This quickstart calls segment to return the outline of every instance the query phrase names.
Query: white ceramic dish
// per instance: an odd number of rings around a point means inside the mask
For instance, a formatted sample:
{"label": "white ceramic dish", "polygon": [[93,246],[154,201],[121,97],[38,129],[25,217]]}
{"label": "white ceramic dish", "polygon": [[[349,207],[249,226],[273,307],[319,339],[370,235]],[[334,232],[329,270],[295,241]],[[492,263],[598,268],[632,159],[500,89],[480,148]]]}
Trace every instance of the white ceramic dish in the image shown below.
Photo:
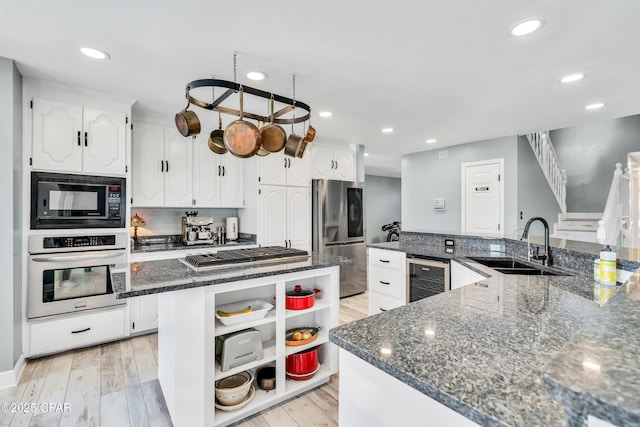
{"label": "white ceramic dish", "polygon": [[255,388],[256,387],[252,386],[248,394],[244,400],[237,404],[228,406],[220,404],[216,398],[215,407],[218,409],[224,411],[233,411],[239,409],[243,407],[251,401],[255,395]]}
{"label": "white ceramic dish", "polygon": [[254,379],[254,374],[250,371],[244,371],[224,378],[215,382],[215,393],[216,399],[220,404],[228,406],[233,406],[242,402],[249,393]]}
{"label": "white ceramic dish", "polygon": [[[215,316],[224,326],[230,326],[246,322],[257,320],[264,318],[269,310],[273,308],[273,305],[263,300],[245,300],[216,307],[216,312]],[[245,313],[238,314],[230,316],[222,316],[218,314],[218,310],[228,313],[232,313],[242,311],[248,308],[250,306],[252,311]]]}

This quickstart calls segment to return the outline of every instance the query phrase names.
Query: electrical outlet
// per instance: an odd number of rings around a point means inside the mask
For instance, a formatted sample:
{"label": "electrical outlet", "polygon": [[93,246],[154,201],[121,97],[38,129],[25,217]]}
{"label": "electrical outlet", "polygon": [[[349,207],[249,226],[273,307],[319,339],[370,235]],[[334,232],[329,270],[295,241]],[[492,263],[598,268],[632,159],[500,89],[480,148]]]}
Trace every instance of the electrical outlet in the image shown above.
{"label": "electrical outlet", "polygon": [[493,252],[502,252],[503,250],[501,245],[497,244],[490,244],[490,251]]}

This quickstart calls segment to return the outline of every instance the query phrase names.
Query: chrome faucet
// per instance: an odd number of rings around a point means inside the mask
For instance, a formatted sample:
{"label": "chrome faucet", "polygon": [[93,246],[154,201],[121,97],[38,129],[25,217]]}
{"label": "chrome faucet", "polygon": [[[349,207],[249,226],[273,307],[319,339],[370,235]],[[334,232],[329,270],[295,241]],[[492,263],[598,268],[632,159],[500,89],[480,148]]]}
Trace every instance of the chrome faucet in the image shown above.
{"label": "chrome faucet", "polygon": [[[540,217],[533,217],[528,220],[524,228],[524,230],[520,240],[527,238],[528,247],[527,248],[528,256],[529,260],[534,259],[538,260],[542,260],[542,265],[547,265],[550,261],[549,233],[549,227],[547,222],[544,218]],[[528,236],[529,232],[530,225],[536,220],[541,222],[544,227],[544,234],[545,254],[539,254],[539,248],[537,245],[535,252],[530,250],[530,241]]]}

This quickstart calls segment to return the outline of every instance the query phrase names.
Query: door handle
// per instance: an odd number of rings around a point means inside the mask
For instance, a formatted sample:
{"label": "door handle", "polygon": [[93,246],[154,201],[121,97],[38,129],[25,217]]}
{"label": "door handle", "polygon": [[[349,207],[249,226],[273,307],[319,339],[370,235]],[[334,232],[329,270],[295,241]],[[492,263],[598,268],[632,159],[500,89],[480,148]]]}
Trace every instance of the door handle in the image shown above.
{"label": "door handle", "polygon": [[166,166],[166,172],[169,172],[169,166],[168,161],[165,160]]}
{"label": "door handle", "polygon": [[386,312],[387,310],[388,309],[384,309],[380,307],[379,306],[379,310],[383,312]]}
{"label": "door handle", "polygon": [[382,284],[385,285],[390,285],[390,282],[380,281],[378,281]]}
{"label": "door handle", "polygon": [[164,162],[165,161],[161,160],[161,172],[164,172]]}
{"label": "door handle", "polygon": [[81,131],[78,131],[77,138],[77,145],[80,146],[81,146]]}
{"label": "door handle", "polygon": [[387,260],[379,259],[380,262],[384,263],[388,263],[391,261]]}
{"label": "door handle", "polygon": [[84,144],[86,148],[88,145],[88,132],[84,132]]}
{"label": "door handle", "polygon": [[426,267],[422,267],[421,270],[424,271],[430,271],[430,268]]}
{"label": "door handle", "polygon": [[338,161],[335,161],[335,168],[337,171],[338,167]]}
{"label": "door handle", "polygon": [[222,166],[218,165],[218,176],[221,176],[221,167]]}
{"label": "door handle", "polygon": [[76,334],[86,332],[91,330],[91,328],[89,327],[81,330],[71,331],[71,334]]}
{"label": "door handle", "polygon": [[335,161],[331,160],[331,169],[334,169],[334,162]]}
{"label": "door handle", "polygon": [[51,262],[81,260],[101,259],[110,258],[114,258],[124,256],[126,253],[123,251],[119,251],[115,252],[111,252],[100,254],[95,254],[73,255],[35,257],[31,259],[35,262]]}
{"label": "door handle", "polygon": [[222,176],[225,176],[225,166],[222,166]]}

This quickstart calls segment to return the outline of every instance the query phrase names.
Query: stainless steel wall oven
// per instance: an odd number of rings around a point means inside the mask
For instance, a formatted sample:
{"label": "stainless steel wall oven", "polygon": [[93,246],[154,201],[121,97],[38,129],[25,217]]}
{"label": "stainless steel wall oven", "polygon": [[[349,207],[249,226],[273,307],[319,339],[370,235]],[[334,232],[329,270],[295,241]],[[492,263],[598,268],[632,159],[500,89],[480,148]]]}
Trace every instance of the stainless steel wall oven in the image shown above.
{"label": "stainless steel wall oven", "polygon": [[31,172],[31,229],[66,229],[89,228],[124,228],[126,224],[125,208],[126,204],[126,197],[125,178],[64,174],[41,172]]}
{"label": "stainless steel wall oven", "polygon": [[126,300],[117,300],[114,294],[111,276],[113,270],[127,265],[126,246],[129,233],[121,232],[112,234],[74,235],[33,235],[29,237],[28,283],[27,296],[27,318],[31,319],[124,304]]}

